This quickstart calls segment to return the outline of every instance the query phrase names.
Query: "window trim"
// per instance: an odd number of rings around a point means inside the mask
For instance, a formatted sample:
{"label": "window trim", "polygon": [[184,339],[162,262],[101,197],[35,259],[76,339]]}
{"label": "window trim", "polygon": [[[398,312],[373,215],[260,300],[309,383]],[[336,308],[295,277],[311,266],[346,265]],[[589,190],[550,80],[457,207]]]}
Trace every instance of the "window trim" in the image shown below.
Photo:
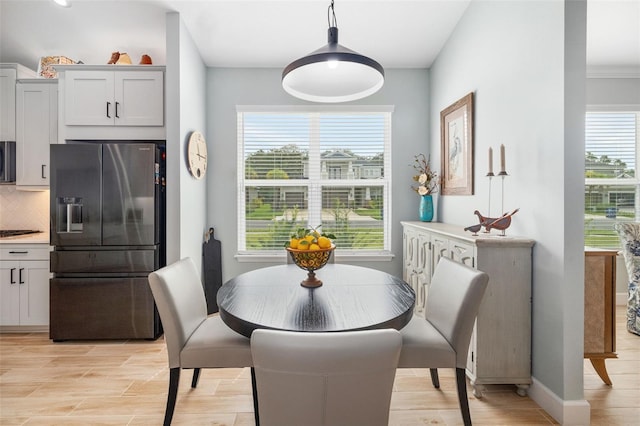
{"label": "window trim", "polygon": [[[251,180],[245,179],[240,170],[244,170],[244,143],[243,132],[239,131],[242,125],[240,113],[355,113],[382,113],[392,115],[395,106],[389,105],[248,105],[236,105],[237,136],[237,210],[239,215],[245,208],[245,187],[251,184]],[[383,208],[383,217],[385,217],[383,246],[388,249],[374,250],[362,250],[336,249],[334,256],[338,259],[347,258],[351,261],[391,261],[395,257],[392,251],[392,236],[393,226],[391,209],[392,201],[392,148],[391,144],[392,134],[392,121],[390,118],[385,141],[384,170],[387,177],[382,185],[375,181],[385,193],[386,199]],[[271,250],[252,250],[240,249],[240,241],[238,241],[238,247],[235,257],[238,262],[280,262],[286,260],[286,252]],[[242,234],[246,236],[246,220],[243,215],[237,222],[237,235]],[[321,180],[314,183],[322,186],[327,184],[334,185],[345,184],[343,180]],[[295,184],[289,181],[269,181],[269,186],[289,186]],[[259,184],[265,186],[264,180],[260,180]]]}
{"label": "window trim", "polygon": [[[637,220],[640,209],[640,137],[640,104],[638,105],[587,105],[585,113],[585,128],[586,126],[586,115],[590,113],[601,113],[606,114],[625,113],[634,114],[636,117],[636,132],[635,155],[635,173],[633,178],[584,178],[585,186],[585,196],[586,198],[587,186],[593,186],[628,187],[636,186],[635,197],[635,215]],[[619,247],[613,247],[597,246],[598,248],[619,249]],[[583,226],[583,233],[586,238],[586,226]],[[586,155],[586,133],[585,140],[584,152]],[[582,218],[586,220],[586,213]]]}

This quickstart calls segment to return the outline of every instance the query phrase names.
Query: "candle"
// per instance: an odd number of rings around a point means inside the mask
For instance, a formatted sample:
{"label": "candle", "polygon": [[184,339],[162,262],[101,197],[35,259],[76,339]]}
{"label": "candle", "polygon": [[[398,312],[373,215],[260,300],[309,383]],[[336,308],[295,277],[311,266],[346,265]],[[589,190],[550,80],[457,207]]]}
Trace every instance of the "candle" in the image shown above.
{"label": "candle", "polygon": [[500,172],[502,173],[506,173],[505,162],[505,148],[503,144],[501,144],[500,149],[500,160],[501,164],[500,165],[501,169]]}
{"label": "candle", "polygon": [[488,174],[491,175],[493,175],[493,151],[491,147],[490,147],[488,152],[489,158]]}

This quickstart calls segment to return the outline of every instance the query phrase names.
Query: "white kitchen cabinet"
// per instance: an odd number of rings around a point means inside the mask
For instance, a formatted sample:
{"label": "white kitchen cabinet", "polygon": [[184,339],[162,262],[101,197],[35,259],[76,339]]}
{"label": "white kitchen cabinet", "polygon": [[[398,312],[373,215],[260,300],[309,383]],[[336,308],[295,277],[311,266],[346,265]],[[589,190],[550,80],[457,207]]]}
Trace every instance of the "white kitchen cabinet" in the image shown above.
{"label": "white kitchen cabinet", "polygon": [[128,126],[164,126],[164,73],[160,71],[133,71],[67,70],[65,76],[65,105],[66,113],[64,119],[65,125]]}
{"label": "white kitchen cabinet", "polygon": [[58,142],[63,143],[67,140],[166,140],[165,112],[164,66],[150,65],[94,65],[74,64],[54,66],[58,72],[59,88],[58,117],[59,126]]}
{"label": "white kitchen cabinet", "polygon": [[57,79],[30,79],[28,80],[19,80],[17,86],[16,113],[17,117],[16,142],[16,184],[18,189],[45,189],[49,187],[49,145],[57,142],[58,116],[57,112],[58,94]]}
{"label": "white kitchen cabinet", "polygon": [[[429,278],[441,257],[447,257],[487,273],[489,277],[489,283],[480,307],[470,344],[467,368],[467,375],[470,379],[476,397],[481,397],[484,384],[515,384],[519,395],[525,395],[531,381],[531,307],[532,251],[534,241],[530,239],[492,234],[482,234],[476,237],[464,231],[462,226],[428,222],[402,222],[404,246],[404,276],[411,278],[421,270],[429,272]],[[431,264],[423,267],[416,267],[412,256],[419,254],[418,241],[427,242],[424,251]],[[424,300],[417,298],[415,312],[423,317],[430,279],[424,278],[421,282],[425,289],[417,290],[425,295]]]}
{"label": "white kitchen cabinet", "polygon": [[46,327],[49,323],[49,246],[42,244],[4,244],[0,249],[0,324],[3,328],[15,326],[35,326]]}
{"label": "white kitchen cabinet", "polygon": [[16,82],[18,78],[26,78],[35,77],[36,73],[19,64],[2,63],[0,66],[0,141],[16,141]]}

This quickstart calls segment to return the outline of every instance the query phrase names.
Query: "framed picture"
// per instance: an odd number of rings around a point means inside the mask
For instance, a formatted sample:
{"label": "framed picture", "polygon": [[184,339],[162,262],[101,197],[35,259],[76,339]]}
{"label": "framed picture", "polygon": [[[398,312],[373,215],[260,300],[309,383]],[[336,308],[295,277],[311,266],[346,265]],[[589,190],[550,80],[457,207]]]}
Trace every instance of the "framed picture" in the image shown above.
{"label": "framed picture", "polygon": [[474,171],[473,160],[473,91],[442,111],[440,115],[441,127],[441,195],[473,195],[473,175]]}

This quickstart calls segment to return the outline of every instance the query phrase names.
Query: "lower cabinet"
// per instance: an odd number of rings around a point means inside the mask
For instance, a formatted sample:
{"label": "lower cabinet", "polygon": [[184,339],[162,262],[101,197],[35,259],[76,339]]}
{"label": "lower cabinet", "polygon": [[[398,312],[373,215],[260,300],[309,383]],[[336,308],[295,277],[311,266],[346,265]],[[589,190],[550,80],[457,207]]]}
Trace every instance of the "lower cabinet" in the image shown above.
{"label": "lower cabinet", "polygon": [[464,231],[462,226],[430,222],[403,222],[403,278],[416,290],[416,315],[424,316],[431,275],[441,257],[447,257],[487,273],[489,277],[489,284],[481,305],[471,340],[467,365],[467,375],[470,379],[476,397],[482,397],[483,384],[515,384],[519,394],[524,396],[531,382],[531,289],[533,240],[509,236],[503,237],[496,234],[488,234],[475,237]]}
{"label": "lower cabinet", "polygon": [[49,326],[49,250],[48,245],[15,245],[11,245],[0,248],[0,326]]}

